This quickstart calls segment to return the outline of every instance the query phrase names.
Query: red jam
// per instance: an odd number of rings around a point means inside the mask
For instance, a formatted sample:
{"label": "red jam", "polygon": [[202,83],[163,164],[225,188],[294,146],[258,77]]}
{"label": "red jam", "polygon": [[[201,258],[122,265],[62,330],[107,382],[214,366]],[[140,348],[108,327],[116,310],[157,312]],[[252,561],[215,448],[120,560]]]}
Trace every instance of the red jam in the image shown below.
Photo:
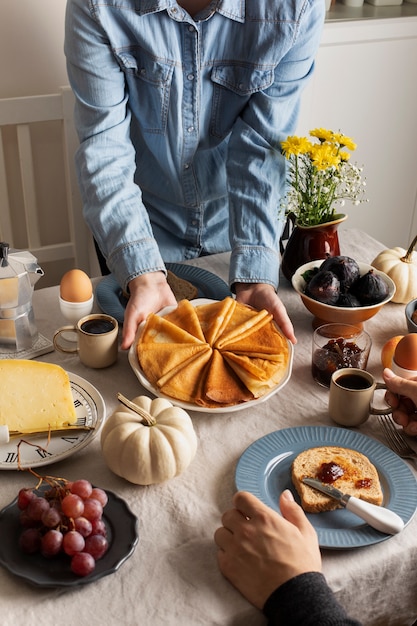
{"label": "red jam", "polygon": [[318,479],[323,483],[330,484],[334,482],[344,474],[344,471],[342,467],[333,462],[323,463],[321,466],[317,475]]}
{"label": "red jam", "polygon": [[370,488],[372,484],[372,479],[370,478],[366,478],[362,479],[358,479],[355,483],[355,487],[359,489],[362,488]]}

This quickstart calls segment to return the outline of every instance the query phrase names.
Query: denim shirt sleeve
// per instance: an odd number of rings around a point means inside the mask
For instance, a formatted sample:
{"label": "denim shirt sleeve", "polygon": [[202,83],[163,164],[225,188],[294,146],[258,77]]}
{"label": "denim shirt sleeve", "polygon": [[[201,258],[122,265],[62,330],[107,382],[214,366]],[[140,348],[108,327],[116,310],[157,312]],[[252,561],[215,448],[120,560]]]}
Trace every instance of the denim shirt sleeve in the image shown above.
{"label": "denim shirt sleeve", "polygon": [[95,20],[88,1],[80,0],[67,3],[65,42],[68,76],[76,98],[75,113],[75,122],[80,142],[80,146],[75,156],[77,171],[85,218],[106,258],[108,267],[114,274],[123,288],[127,289],[128,282],[140,274],[166,269],[153,234],[148,214],[142,201],[141,190],[134,181],[135,169],[135,150],[130,137],[131,114],[129,108],[124,75],[114,58],[106,35]]}
{"label": "denim shirt sleeve", "polygon": [[[145,272],[164,270],[164,260],[179,260],[207,253],[232,249],[229,282],[263,282],[278,286],[279,244],[283,216],[278,214],[285,185],[285,161],[279,150],[280,141],[295,130],[301,92],[312,71],[324,20],[324,0],[227,0],[209,5],[205,18],[195,22],[172,0],[106,0],[67,0],[65,50],[69,80],[76,98],[75,121],[81,144],[75,158],[86,220],[120,285],[125,288],[131,279]],[[178,258],[167,258],[167,251],[174,246]],[[200,46],[192,48],[194,34]],[[248,52],[242,42],[252,43]],[[138,130],[133,145],[132,131]]]}
{"label": "denim shirt sleeve", "polygon": [[[320,40],[324,14],[323,3],[317,0],[305,1],[296,29],[293,43],[286,55],[275,68],[270,86],[257,92],[252,96],[244,113],[234,126],[229,145],[228,162],[228,183],[231,223],[232,251],[229,282],[263,282],[277,286],[279,263],[279,240],[284,224],[284,211],[280,208],[285,192],[286,167],[285,158],[280,152],[280,142],[295,131],[299,110],[301,94],[314,69],[314,60]],[[246,227],[249,214],[252,218],[250,232]]]}

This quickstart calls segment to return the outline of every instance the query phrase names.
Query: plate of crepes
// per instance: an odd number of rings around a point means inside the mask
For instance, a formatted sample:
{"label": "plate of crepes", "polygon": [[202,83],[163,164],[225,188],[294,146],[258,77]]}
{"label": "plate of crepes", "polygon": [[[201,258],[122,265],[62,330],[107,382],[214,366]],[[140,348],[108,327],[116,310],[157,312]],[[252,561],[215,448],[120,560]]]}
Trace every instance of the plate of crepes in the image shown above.
{"label": "plate of crepes", "polygon": [[[411,520],[417,509],[417,483],[407,464],[387,447],[370,437],[354,431],[337,427],[313,426],[303,426],[276,431],[258,439],[245,450],[236,465],[235,482],[238,490],[249,491],[274,510],[279,511],[279,496],[286,489],[290,489],[296,500],[304,509],[308,518],[316,530],[320,547],[332,549],[347,549],[367,546],[389,539],[391,535],[377,531],[356,515],[339,505],[338,501],[325,495],[302,483],[303,477],[315,478],[344,492],[374,504],[383,506],[399,515],[406,526]],[[323,472],[333,472],[331,481],[322,477]]]}
{"label": "plate of crepes", "polygon": [[129,361],[134,372],[143,386],[157,397],[164,397],[183,409],[205,412],[230,412],[244,409],[266,400],[283,388],[290,378],[293,358],[293,346],[285,337],[266,310],[259,311],[237,302],[234,298],[227,297],[220,301],[205,299],[181,300],[176,307],[168,307],[157,314],[151,314],[139,327],[136,339],[129,352]]}
{"label": "plate of crepes", "polygon": [[0,469],[11,470],[33,468],[54,463],[74,454],[87,446],[98,434],[106,415],[104,400],[96,388],[87,381],[75,374],[66,372],[62,367],[53,364],[22,359],[0,360]]}

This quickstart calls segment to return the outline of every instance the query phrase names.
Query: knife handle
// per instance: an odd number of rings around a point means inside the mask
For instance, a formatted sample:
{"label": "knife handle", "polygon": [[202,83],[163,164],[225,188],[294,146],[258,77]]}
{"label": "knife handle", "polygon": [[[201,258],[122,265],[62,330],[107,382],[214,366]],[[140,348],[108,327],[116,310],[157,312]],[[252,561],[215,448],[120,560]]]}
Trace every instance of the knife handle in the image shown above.
{"label": "knife handle", "polygon": [[398,534],[404,527],[404,522],[396,513],[386,508],[375,505],[355,497],[351,495],[346,504],[346,509],[359,516],[371,526],[381,532],[388,534]]}

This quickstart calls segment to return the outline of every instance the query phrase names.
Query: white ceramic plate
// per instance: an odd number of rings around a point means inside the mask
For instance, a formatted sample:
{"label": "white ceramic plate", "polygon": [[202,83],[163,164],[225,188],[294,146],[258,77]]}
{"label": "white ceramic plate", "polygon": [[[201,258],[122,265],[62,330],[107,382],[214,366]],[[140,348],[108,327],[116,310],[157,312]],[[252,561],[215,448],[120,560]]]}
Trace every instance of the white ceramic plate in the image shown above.
{"label": "white ceramic plate", "polygon": [[[90,427],[90,430],[80,430],[56,433],[51,435],[49,443],[47,434],[43,435],[28,435],[21,438],[11,438],[7,444],[0,445],[0,470],[11,470],[31,468],[52,464],[70,456],[76,453],[88,445],[97,436],[104,421],[106,413],[104,400],[96,388],[84,379],[73,373],[68,373],[78,422]],[[23,441],[18,447],[19,441]],[[17,457],[20,456],[20,463]]]}
{"label": "white ceramic plate", "polygon": [[[249,446],[239,459],[236,469],[235,480],[237,489],[249,491],[273,509],[279,511],[279,495],[286,489],[290,489],[299,503],[300,501],[291,479],[291,465],[294,459],[300,452],[313,447],[334,445],[356,450],[367,456],[378,472],[384,496],[383,505],[398,514],[407,526],[415,513],[417,505],[417,484],[413,474],[404,461],[388,448],[377,441],[360,433],[345,428],[318,426],[305,426],[285,429],[273,432],[259,439]],[[372,528],[357,516],[344,509],[317,514],[306,514],[317,532],[321,548],[346,549],[366,546],[386,540],[391,537]]]}
{"label": "white ceramic plate", "polygon": [[[290,378],[292,370],[293,356],[293,345],[288,340],[289,355],[288,364],[284,375],[280,383],[260,398],[230,406],[215,408],[202,407],[193,403],[183,402],[162,394],[159,389],[150,383],[147,379],[141,368],[137,357],[136,346],[141,333],[144,327],[144,322],[139,327],[135,340],[130,349],[128,354],[129,362],[136,376],[143,387],[157,397],[165,398],[175,405],[190,411],[194,411],[210,413],[227,413],[239,411],[252,407],[266,401],[284,387]],[[215,300],[202,298],[191,301],[193,306],[197,306],[208,303],[215,302]],[[167,307],[158,313],[164,315],[171,311],[175,307]]]}

